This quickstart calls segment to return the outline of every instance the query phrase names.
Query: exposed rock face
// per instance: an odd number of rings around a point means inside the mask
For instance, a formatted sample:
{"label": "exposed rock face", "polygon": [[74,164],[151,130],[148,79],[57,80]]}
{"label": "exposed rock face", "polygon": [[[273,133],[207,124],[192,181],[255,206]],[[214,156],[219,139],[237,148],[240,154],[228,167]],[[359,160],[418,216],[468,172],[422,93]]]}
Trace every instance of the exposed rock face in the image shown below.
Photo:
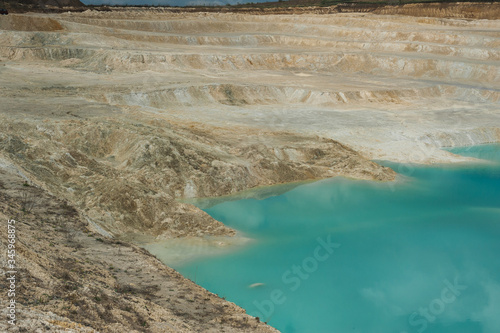
{"label": "exposed rock face", "polygon": [[64,28],[55,20],[50,18],[44,17],[30,17],[22,16],[10,15],[6,17],[2,17],[0,21],[0,29],[5,30],[33,31],[54,31],[61,30]]}
{"label": "exposed rock face", "polygon": [[[159,8],[151,8],[145,7],[133,9],[147,12],[156,11],[166,11],[170,13],[230,13],[260,15],[278,15],[330,14],[349,13],[372,13],[386,15],[404,15],[422,17],[455,18],[464,19],[486,19],[495,20],[500,18],[500,5],[495,2],[449,2],[397,4],[397,1],[393,1],[390,5],[387,5],[388,1],[350,2],[341,3],[337,5],[325,6],[325,3],[336,1],[310,0],[290,0],[281,2],[245,4],[234,6],[209,6]],[[129,7],[112,7],[113,12],[121,11],[125,12],[130,11]],[[110,11],[109,6],[96,9],[104,11]]]}
{"label": "exposed rock face", "polygon": [[489,19],[496,20],[500,19],[500,4],[495,2],[491,3],[472,3],[463,2],[461,3],[431,3],[407,4],[403,6],[390,6],[378,8],[372,12],[385,15],[405,15],[425,17],[451,18],[470,19]]}

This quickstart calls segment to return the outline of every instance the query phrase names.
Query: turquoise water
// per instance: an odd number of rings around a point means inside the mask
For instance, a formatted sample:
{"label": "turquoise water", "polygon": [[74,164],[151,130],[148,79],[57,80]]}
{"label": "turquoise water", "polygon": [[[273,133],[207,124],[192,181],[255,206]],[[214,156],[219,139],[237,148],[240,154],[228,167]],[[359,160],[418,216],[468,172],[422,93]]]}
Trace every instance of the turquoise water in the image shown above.
{"label": "turquoise water", "polygon": [[249,199],[223,202],[205,210],[213,217],[257,240],[231,253],[177,264],[175,268],[207,289],[245,308],[248,312],[284,332],[339,333],[353,332],[374,333],[428,332],[451,333],[495,333],[500,331],[500,145],[486,145],[452,150],[463,155],[486,158],[494,162],[488,164],[423,167],[386,163],[402,174],[398,183],[384,183],[337,178],[301,185],[283,194],[259,200]]}

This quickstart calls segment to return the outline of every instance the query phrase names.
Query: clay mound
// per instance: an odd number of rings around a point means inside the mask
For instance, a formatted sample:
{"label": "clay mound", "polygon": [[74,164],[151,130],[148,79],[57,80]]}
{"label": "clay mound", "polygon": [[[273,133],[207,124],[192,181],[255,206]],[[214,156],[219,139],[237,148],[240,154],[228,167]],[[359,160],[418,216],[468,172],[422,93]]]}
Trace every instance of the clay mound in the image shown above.
{"label": "clay mound", "polygon": [[51,18],[45,17],[39,17],[23,15],[19,15],[11,14],[11,15],[0,17],[0,30],[27,31],[54,31],[63,30],[63,28],[59,22]]}

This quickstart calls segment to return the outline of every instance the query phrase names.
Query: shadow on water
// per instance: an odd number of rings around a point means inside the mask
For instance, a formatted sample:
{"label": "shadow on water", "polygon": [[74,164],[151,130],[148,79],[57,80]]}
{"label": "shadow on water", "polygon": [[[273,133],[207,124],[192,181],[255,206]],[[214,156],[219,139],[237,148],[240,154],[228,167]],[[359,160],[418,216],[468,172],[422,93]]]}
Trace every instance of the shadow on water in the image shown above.
{"label": "shadow on water", "polygon": [[246,190],[230,195],[218,197],[195,198],[179,199],[180,202],[192,204],[203,210],[208,209],[223,202],[234,201],[245,199],[250,199],[263,200],[275,196],[281,195],[299,186],[312,182],[314,181],[300,181],[302,182],[297,182],[267,186],[258,187]]}

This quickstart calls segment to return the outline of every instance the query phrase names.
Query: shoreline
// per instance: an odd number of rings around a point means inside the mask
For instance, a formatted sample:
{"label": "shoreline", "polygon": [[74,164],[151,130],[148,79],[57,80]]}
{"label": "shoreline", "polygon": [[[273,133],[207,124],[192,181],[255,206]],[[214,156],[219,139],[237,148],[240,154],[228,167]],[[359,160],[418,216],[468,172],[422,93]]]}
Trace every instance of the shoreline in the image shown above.
{"label": "shoreline", "polygon": [[[141,240],[137,243],[137,238],[132,237],[129,240],[145,249],[159,259],[166,265],[187,264],[191,261],[232,252],[255,241],[255,239],[250,238],[236,228],[235,236],[209,237],[188,237],[177,239],[157,239]],[[185,203],[190,203],[203,210],[224,202],[248,199],[264,200],[270,197],[281,195],[302,185],[339,178],[350,180],[365,180],[340,176],[266,186],[248,189],[234,194],[215,197],[180,199]],[[379,163],[387,162],[398,165],[410,165],[414,167],[449,169],[453,170],[458,169],[495,165],[499,162],[473,157],[469,160],[457,162],[439,163],[434,164],[402,163],[387,161],[373,161]],[[411,181],[412,177],[396,171],[398,175],[388,184],[391,188],[400,184]],[[449,149],[486,146],[500,146],[500,142],[468,146],[447,147]],[[185,256],[177,252],[187,250]],[[374,180],[369,182],[386,183]],[[160,252],[159,247],[166,247]]]}
{"label": "shoreline", "polygon": [[243,235],[238,229],[235,236],[226,236],[212,237],[208,236],[202,237],[187,237],[175,239],[160,239],[147,243],[141,244],[137,244],[149,252],[166,265],[170,267],[179,265],[206,258],[218,256],[227,253],[233,253],[238,250],[255,242],[256,240]]}

